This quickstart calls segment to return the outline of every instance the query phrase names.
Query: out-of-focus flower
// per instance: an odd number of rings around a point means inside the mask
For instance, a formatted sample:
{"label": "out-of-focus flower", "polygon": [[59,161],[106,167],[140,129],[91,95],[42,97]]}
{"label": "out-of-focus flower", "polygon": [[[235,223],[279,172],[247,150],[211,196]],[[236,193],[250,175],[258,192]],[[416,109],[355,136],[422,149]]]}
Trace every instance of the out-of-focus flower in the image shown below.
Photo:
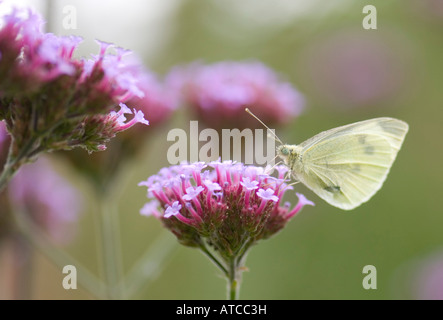
{"label": "out-of-focus flower", "polygon": [[10,140],[6,127],[5,123],[2,121],[0,121],[0,168],[2,168],[6,159],[9,147],[9,140]]}
{"label": "out-of-focus flower", "polygon": [[[75,59],[72,54],[82,39],[75,37],[59,37],[41,31],[42,18],[28,10],[13,9],[12,13],[2,16],[0,35],[0,120],[5,120],[13,142],[13,146],[7,169],[15,171],[21,165],[42,152],[57,150],[68,150],[80,146],[89,152],[105,150],[105,144],[119,132],[127,129],[138,122],[147,123],[139,112],[134,113],[135,118],[127,123],[122,123],[123,115],[116,116],[112,111],[117,112],[118,106],[136,96],[142,97],[143,93],[138,86],[139,79],[134,74],[134,65],[128,65],[124,58],[128,51],[117,49],[115,55],[107,52],[114,46],[100,41],[100,53],[91,59]],[[6,179],[2,177],[2,187]]]}
{"label": "out-of-focus flower", "polygon": [[[11,181],[7,190],[9,192],[3,194],[3,200],[8,209],[4,210],[0,210],[1,216],[10,216],[15,213],[11,210],[20,210],[50,235],[52,239],[58,243],[63,244],[68,243],[75,234],[76,223],[83,208],[83,197],[79,191],[55,171],[48,160],[44,158],[41,158],[34,163],[24,166]],[[8,226],[2,226],[2,229],[7,229]],[[12,230],[12,224],[8,227]],[[12,219],[6,221],[12,222]]]}
{"label": "out-of-focus flower", "polygon": [[315,91],[330,105],[340,108],[363,107],[372,107],[395,98],[399,97],[405,84],[405,74],[406,70],[405,55],[403,51],[396,48],[389,41],[389,35],[379,36],[344,31],[317,42],[307,49],[301,62],[306,69],[306,75]]}
{"label": "out-of-focus flower", "polygon": [[284,193],[291,188],[286,185],[281,174],[276,178],[265,173],[262,167],[248,166],[238,163],[216,161],[207,166],[200,163],[192,164],[184,163],[180,165],[162,169],[158,174],[139,184],[148,187],[148,196],[155,199],[153,203],[148,203],[142,210],[143,215],[153,215],[160,219],[166,227],[174,233],[182,244],[193,247],[199,247],[205,243],[211,245],[227,261],[260,240],[268,238],[283,228],[290,219],[301,210],[304,205],[314,205],[303,196],[299,194],[300,204],[291,210],[289,203],[281,204]]}
{"label": "out-of-focus flower", "polygon": [[138,86],[143,92],[143,97],[139,97],[135,96],[127,102],[127,105],[131,107],[133,106],[142,111],[149,116],[150,125],[155,126],[160,124],[167,120],[178,107],[179,103],[179,99],[178,92],[172,88],[169,88],[167,85],[160,81],[154,73],[153,73],[146,70],[138,76],[139,80]]}
{"label": "out-of-focus flower", "polygon": [[440,0],[410,0],[411,4],[413,4],[411,9],[419,13],[428,19],[441,24],[442,23],[443,13],[443,2]]}
{"label": "out-of-focus flower", "polygon": [[443,256],[442,252],[437,253],[432,256],[426,259],[421,261],[417,266],[415,274],[413,277],[413,298],[421,300],[443,300]]}
{"label": "out-of-focus flower", "polygon": [[266,123],[272,125],[287,123],[300,114],[304,107],[304,97],[288,82],[282,81],[275,72],[260,62],[252,61],[248,62],[221,62],[210,65],[195,63],[188,66],[174,68],[167,77],[167,81],[170,86],[180,90],[184,101],[207,126],[216,129],[258,127],[258,122],[245,112],[245,107],[247,107]]}
{"label": "out-of-focus flower", "polygon": [[0,121],[0,149],[2,149],[3,145],[7,139],[7,133],[5,125],[6,124],[2,121]]}

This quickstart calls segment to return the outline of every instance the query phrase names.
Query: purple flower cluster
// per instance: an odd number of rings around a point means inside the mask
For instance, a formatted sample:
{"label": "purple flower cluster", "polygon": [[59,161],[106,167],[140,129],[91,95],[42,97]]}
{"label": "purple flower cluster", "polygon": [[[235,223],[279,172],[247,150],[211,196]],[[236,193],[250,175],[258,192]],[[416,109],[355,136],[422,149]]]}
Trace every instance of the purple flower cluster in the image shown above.
{"label": "purple flower cluster", "polygon": [[267,174],[262,167],[246,166],[240,163],[215,161],[206,166],[204,163],[184,164],[161,169],[160,172],[138,185],[148,187],[148,197],[155,199],[145,205],[140,213],[147,216],[153,215],[162,221],[166,228],[173,232],[182,244],[193,247],[201,247],[203,243],[212,246],[226,261],[237,255],[240,251],[248,248],[259,240],[268,238],[282,229],[291,218],[295,215],[306,205],[315,205],[299,193],[299,204],[291,209],[290,203],[281,204],[285,192],[292,188],[285,183],[284,176],[287,170],[285,166],[277,167],[279,173],[277,178]]}
{"label": "purple flower cluster", "polygon": [[[128,108],[121,104],[135,97],[143,97],[144,93],[138,86],[139,79],[133,69],[142,68],[126,62],[127,51],[104,42],[99,42],[100,48],[99,54],[90,59],[74,59],[73,53],[81,41],[79,37],[59,37],[41,31],[43,21],[40,16],[30,11],[15,9],[10,13],[2,17],[0,33],[0,120],[5,120],[8,130],[13,138],[15,157],[19,157],[25,153],[28,158],[45,151],[69,149],[80,146],[90,152],[105,150],[105,144],[119,132],[127,129],[137,123],[148,124],[141,112],[127,112]],[[122,115],[132,113],[136,117],[126,124]],[[120,104],[122,111],[116,112]]]}
{"label": "purple flower cluster", "polygon": [[247,107],[266,123],[270,125],[287,123],[300,114],[304,107],[304,97],[288,82],[281,81],[278,75],[272,70],[260,62],[221,62],[210,65],[203,65],[195,63],[187,67],[178,67],[172,70],[168,76],[167,80],[171,86],[181,91],[184,102],[189,105],[199,118],[205,122],[208,127],[217,128],[235,128],[258,127],[257,121],[243,111]]}
{"label": "purple flower cluster", "polygon": [[84,84],[94,85],[93,91],[97,96],[106,95],[109,101],[118,102],[126,101],[133,96],[144,96],[136,84],[137,80],[122,58],[129,52],[117,47],[117,54],[113,55],[106,54],[107,50],[115,46],[104,42],[99,42],[101,48],[99,54],[91,59],[73,59],[74,52],[83,39],[75,36],[58,37],[51,33],[45,33],[41,30],[44,22],[41,16],[29,10],[18,9],[14,8],[12,12],[2,17],[3,26],[0,32],[0,75],[2,91],[2,95],[36,91],[52,81],[62,76],[76,77],[78,87]]}
{"label": "purple flower cluster", "polygon": [[[128,56],[126,60],[128,69],[132,74],[135,79],[138,79],[137,86],[143,94],[143,97],[135,96],[131,98],[124,104],[120,104],[121,109],[118,113],[114,111],[109,114],[108,122],[114,123],[118,125],[113,131],[118,132],[134,125],[137,121],[147,124],[143,117],[143,114],[149,114],[149,124],[151,128],[165,123],[172,115],[175,110],[178,106],[178,96],[173,90],[169,90],[165,84],[152,72],[142,67],[139,58],[132,56]],[[107,144],[110,149],[106,152],[99,152],[92,155],[86,153],[81,150],[73,150],[65,153],[61,153],[72,165],[80,173],[85,175],[94,185],[102,190],[110,183],[110,179],[118,174],[123,163],[132,158],[141,151],[140,142],[148,140],[150,138],[154,138],[156,134],[155,130],[145,130],[145,126],[135,126],[130,130],[119,135]],[[132,113],[135,115],[128,123],[126,117]]]}
{"label": "purple flower cluster", "polygon": [[77,37],[67,37],[59,38],[51,34],[45,34],[41,32],[41,28],[44,22],[40,16],[28,10],[27,11],[14,8],[11,14],[8,14],[2,17],[2,28],[0,31],[0,44],[1,60],[0,75],[2,91],[18,92],[21,90],[31,91],[36,89],[44,83],[52,80],[62,75],[72,75],[77,71],[71,60],[73,51],[81,40]]}

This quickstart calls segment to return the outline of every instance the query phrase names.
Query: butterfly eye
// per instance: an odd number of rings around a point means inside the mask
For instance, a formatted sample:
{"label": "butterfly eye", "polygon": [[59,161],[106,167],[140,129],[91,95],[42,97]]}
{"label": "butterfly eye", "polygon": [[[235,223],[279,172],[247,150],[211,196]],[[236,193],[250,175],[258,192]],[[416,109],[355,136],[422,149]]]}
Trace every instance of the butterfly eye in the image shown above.
{"label": "butterfly eye", "polygon": [[280,150],[280,152],[283,156],[287,156],[289,155],[289,151],[288,148],[284,147],[283,147],[281,148],[280,148],[279,152]]}

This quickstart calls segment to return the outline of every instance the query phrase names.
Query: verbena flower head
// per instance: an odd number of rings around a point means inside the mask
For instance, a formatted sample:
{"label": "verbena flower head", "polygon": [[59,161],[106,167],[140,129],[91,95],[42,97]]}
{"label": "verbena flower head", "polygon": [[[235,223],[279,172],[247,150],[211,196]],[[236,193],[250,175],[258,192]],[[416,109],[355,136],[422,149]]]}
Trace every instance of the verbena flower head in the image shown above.
{"label": "verbena flower head", "polygon": [[18,93],[24,90],[29,91],[36,90],[44,83],[50,81],[63,74],[72,76],[75,72],[75,68],[70,60],[74,49],[81,40],[76,37],[67,37],[59,38],[51,34],[44,34],[41,30],[44,23],[43,19],[38,15],[29,10],[12,8],[12,13],[3,16],[0,24],[1,28],[0,33],[0,50],[1,54],[0,77],[2,92]]}
{"label": "verbena flower head", "polygon": [[11,181],[8,188],[8,195],[10,207],[22,211],[26,214],[38,225],[48,232],[52,239],[60,243],[66,243],[72,240],[75,233],[75,229],[76,223],[83,208],[83,197],[80,192],[65,179],[56,172],[48,160],[44,158],[41,158],[34,163],[23,167],[15,177]]}
{"label": "verbena flower head", "polygon": [[[149,120],[150,130],[146,130],[145,126],[136,126],[129,130],[120,134],[108,143],[108,151],[89,155],[81,150],[75,150],[63,153],[63,155],[72,165],[77,170],[86,176],[97,187],[102,188],[110,185],[110,179],[118,174],[122,165],[139,153],[143,149],[140,141],[147,142],[158,134],[153,127],[160,128],[172,115],[178,106],[178,95],[174,90],[170,90],[158,78],[153,72],[141,67],[140,60],[135,57],[130,56],[128,60],[128,68],[139,81],[137,85],[143,93],[143,97],[134,96],[126,102],[120,112],[111,112],[110,116],[113,116],[117,123],[121,123],[121,128],[130,127],[136,118],[131,113],[142,117],[142,113],[149,115]],[[127,117],[133,117],[131,121],[127,122]],[[139,119],[143,122],[143,118]]]}
{"label": "verbena flower head", "polygon": [[180,89],[185,103],[191,107],[199,118],[209,127],[216,128],[237,128],[256,127],[260,124],[243,110],[247,107],[266,123],[270,125],[287,123],[300,114],[304,107],[304,97],[288,82],[282,81],[275,72],[263,64],[255,61],[245,62],[234,62],[228,61],[207,65],[195,63],[187,67],[178,67],[172,70],[167,79],[170,85]]}
{"label": "verbena flower head", "polygon": [[162,221],[165,227],[175,234],[181,244],[193,247],[211,246],[226,261],[243,253],[252,245],[263,239],[267,239],[282,229],[292,217],[298,213],[304,205],[315,205],[299,193],[299,203],[294,208],[288,203],[282,204],[282,199],[286,191],[293,188],[286,184],[284,180],[284,170],[280,170],[279,177],[274,177],[266,173],[262,167],[248,166],[238,163],[217,161],[207,165],[200,163],[189,164],[185,163],[160,170],[158,174],[139,184],[148,188],[148,197],[154,200],[145,205],[141,212],[145,216],[153,215]]}
{"label": "verbena flower head", "polygon": [[[137,123],[148,124],[141,112],[133,110],[129,111],[123,103],[136,96],[143,97],[143,92],[138,86],[139,79],[134,74],[134,65],[128,65],[125,61],[126,52],[118,48],[111,52],[113,45],[99,41],[100,53],[90,59],[77,59],[72,56],[81,39],[77,37],[59,37],[41,31],[42,17],[27,10],[16,9],[1,18],[0,41],[0,120],[5,120],[8,130],[12,136],[14,165],[27,161],[34,156],[44,151],[61,150],[69,150],[75,147],[81,147],[90,152],[105,150],[105,144],[119,132],[127,129]],[[131,112],[134,118],[127,123],[123,119]]]}

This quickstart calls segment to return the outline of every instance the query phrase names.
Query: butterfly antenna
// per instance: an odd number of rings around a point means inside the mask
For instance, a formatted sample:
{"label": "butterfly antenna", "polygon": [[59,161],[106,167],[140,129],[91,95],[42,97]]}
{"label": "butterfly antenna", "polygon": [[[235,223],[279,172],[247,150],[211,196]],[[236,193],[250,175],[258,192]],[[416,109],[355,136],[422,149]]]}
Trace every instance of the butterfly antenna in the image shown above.
{"label": "butterfly antenna", "polygon": [[274,138],[277,141],[281,144],[284,144],[278,137],[273,130],[272,130],[262,121],[254,114],[248,109],[250,108],[245,108],[245,111],[255,118],[258,121],[266,128],[267,128]]}

